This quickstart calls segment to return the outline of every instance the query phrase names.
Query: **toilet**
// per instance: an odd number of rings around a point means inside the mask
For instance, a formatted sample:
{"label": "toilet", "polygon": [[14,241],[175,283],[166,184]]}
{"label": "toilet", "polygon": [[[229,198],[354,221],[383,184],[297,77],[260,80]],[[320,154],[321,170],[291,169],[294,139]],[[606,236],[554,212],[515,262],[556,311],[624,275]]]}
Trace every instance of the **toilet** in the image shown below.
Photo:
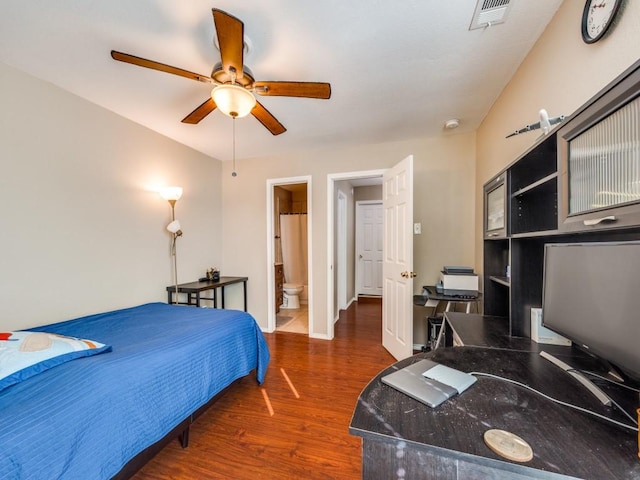
{"label": "toilet", "polygon": [[299,295],[304,291],[304,285],[300,285],[287,283],[284,283],[283,288],[284,300],[283,304],[281,308],[286,309],[296,309],[300,308],[300,304]]}

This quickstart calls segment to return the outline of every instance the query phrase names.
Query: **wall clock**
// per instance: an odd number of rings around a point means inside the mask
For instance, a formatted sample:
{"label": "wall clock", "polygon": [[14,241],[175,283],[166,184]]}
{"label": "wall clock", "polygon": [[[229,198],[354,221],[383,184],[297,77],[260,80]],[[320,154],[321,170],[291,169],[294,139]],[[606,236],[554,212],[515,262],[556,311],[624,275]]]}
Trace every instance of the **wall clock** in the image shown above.
{"label": "wall clock", "polygon": [[584,9],[582,19],[582,37],[585,43],[594,43],[602,38],[606,33],[610,27],[619,9],[622,0],[587,0]]}

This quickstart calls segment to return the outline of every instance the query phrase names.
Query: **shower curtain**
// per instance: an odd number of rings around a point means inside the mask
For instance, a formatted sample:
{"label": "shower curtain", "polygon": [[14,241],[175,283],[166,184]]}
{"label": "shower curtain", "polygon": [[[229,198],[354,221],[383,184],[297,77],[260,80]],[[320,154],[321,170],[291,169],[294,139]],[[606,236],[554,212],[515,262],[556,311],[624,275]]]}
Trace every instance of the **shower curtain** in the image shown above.
{"label": "shower curtain", "polygon": [[307,258],[308,254],[307,247],[307,214],[280,214],[280,230],[282,254],[285,282],[294,284],[307,285]]}

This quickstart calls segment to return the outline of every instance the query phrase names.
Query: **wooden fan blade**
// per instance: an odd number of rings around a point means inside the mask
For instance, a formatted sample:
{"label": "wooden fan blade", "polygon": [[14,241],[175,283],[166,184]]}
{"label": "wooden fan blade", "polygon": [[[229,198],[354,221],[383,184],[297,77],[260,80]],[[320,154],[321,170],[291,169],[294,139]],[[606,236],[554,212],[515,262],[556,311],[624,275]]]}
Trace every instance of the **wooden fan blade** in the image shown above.
{"label": "wooden fan blade", "polygon": [[182,123],[193,124],[197,124],[210,113],[216,109],[216,105],[212,98],[209,98],[199,106],[182,120]]}
{"label": "wooden fan blade", "polygon": [[260,81],[254,83],[255,92],[261,95],[268,96],[281,96],[329,99],[331,95],[331,87],[329,83],[311,82],[291,82],[269,81]]}
{"label": "wooden fan blade", "polygon": [[221,56],[222,68],[229,73],[234,68],[238,79],[243,78],[243,62],[244,40],[244,26],[243,22],[229,14],[221,10],[213,8],[212,10]]}
{"label": "wooden fan blade", "polygon": [[113,59],[119,61],[147,68],[173,74],[194,80],[206,83],[212,83],[211,78],[206,76],[175,67],[128,54],[112,50],[111,55]]}
{"label": "wooden fan blade", "polygon": [[274,136],[284,133],[287,129],[258,101],[250,113],[261,122]]}

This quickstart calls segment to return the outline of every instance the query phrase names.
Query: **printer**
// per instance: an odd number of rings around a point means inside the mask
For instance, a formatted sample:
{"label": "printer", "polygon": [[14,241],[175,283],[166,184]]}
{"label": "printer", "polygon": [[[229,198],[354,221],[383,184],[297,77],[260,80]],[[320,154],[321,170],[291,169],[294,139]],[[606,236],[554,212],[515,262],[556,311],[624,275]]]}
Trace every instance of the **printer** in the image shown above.
{"label": "printer", "polygon": [[445,295],[470,297],[474,298],[478,296],[479,282],[477,273],[475,274],[472,267],[467,267],[445,266],[440,274],[440,281],[436,288],[437,292]]}

